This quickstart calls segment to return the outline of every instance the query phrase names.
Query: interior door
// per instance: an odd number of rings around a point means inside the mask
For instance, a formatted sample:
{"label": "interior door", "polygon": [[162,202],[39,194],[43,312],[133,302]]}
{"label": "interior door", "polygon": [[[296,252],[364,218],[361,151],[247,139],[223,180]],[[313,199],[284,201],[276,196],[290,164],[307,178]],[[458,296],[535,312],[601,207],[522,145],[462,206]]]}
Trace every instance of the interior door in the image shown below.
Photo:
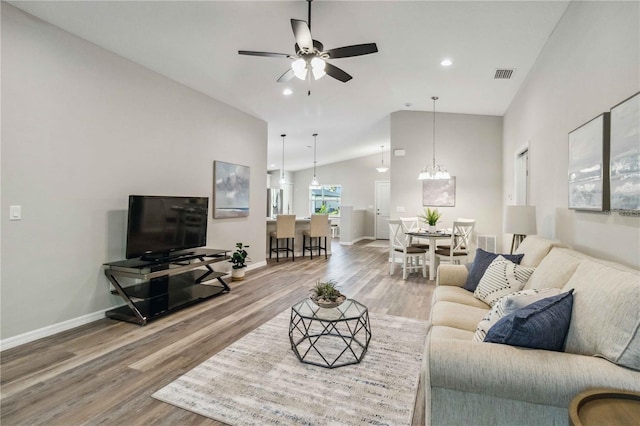
{"label": "interior door", "polygon": [[376,239],[389,240],[389,231],[388,220],[390,216],[390,181],[375,181],[375,207],[376,211],[375,234]]}

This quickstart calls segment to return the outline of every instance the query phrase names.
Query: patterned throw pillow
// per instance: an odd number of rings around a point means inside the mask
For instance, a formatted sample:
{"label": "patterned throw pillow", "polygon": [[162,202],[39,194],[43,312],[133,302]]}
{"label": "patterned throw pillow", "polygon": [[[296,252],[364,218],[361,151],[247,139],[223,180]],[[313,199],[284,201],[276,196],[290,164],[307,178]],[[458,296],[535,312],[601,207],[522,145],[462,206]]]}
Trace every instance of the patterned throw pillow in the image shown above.
{"label": "patterned throw pillow", "polygon": [[522,289],[535,269],[531,267],[524,267],[516,264],[506,259],[502,256],[498,256],[491,263],[485,272],[478,285],[474,293],[475,298],[483,301],[492,307],[501,297]]}
{"label": "patterned throw pillow", "polygon": [[501,256],[519,265],[525,254],[499,254],[488,252],[477,247],[475,256],[470,268],[467,268],[469,273],[463,288],[471,292],[475,291],[484,273],[491,263],[496,257]]}
{"label": "patterned throw pillow", "polygon": [[518,291],[502,297],[498,301],[487,314],[479,323],[472,341],[483,342],[489,329],[503,317],[527,306],[539,300],[559,294],[561,290],[554,288],[539,289],[541,290],[534,289]]}
{"label": "patterned throw pillow", "polygon": [[488,331],[485,342],[497,343],[529,348],[557,351],[562,351],[570,323],[573,304],[573,289],[568,292],[543,299],[504,317],[500,320]]}

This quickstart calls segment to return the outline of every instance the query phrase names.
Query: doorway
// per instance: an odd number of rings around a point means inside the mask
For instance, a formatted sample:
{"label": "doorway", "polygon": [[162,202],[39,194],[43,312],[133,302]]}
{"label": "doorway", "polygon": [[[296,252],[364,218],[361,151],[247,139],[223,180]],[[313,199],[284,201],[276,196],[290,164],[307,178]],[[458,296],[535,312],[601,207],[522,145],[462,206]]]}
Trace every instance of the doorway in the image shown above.
{"label": "doorway", "polygon": [[388,220],[390,216],[390,181],[375,181],[375,210],[376,214],[375,225],[375,239],[388,240],[389,238],[389,231]]}

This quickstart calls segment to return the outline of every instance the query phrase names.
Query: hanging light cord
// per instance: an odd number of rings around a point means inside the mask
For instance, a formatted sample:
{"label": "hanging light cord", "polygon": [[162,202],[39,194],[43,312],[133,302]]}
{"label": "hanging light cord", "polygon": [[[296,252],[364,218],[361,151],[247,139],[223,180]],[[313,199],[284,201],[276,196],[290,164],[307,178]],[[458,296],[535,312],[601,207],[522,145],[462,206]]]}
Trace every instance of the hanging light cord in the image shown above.
{"label": "hanging light cord", "polygon": [[316,178],[316,162],[317,164],[316,157],[316,143],[317,135],[319,134],[315,133],[317,134],[313,134],[314,138],[314,178]]}
{"label": "hanging light cord", "polygon": [[437,99],[438,99],[437,95],[432,97],[433,103],[433,168],[435,171],[436,165],[436,160],[435,147],[436,143],[435,134],[435,116],[436,112],[435,109],[435,105]]}
{"label": "hanging light cord", "polygon": [[285,140],[286,134],[282,134],[281,136],[282,138],[282,164],[281,179],[283,182],[285,178],[284,161]]}

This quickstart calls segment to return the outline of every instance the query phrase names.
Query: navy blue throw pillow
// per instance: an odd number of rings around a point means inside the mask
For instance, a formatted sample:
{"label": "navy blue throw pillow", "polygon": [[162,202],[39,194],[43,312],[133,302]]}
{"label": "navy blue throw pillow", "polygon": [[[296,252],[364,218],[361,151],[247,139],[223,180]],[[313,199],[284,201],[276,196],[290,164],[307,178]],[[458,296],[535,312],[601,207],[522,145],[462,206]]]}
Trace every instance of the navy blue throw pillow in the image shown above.
{"label": "navy blue throw pillow", "polygon": [[563,351],[564,344],[570,323],[573,301],[573,289],[568,292],[540,300],[502,318],[488,330],[484,342],[497,343],[529,348],[557,351]]}
{"label": "navy blue throw pillow", "polygon": [[514,263],[519,264],[525,254],[519,254],[515,255],[511,254],[499,254],[488,252],[478,248],[472,265],[463,288],[471,292],[475,291],[480,281],[486,270],[495,258],[499,256],[502,256],[506,259]]}

